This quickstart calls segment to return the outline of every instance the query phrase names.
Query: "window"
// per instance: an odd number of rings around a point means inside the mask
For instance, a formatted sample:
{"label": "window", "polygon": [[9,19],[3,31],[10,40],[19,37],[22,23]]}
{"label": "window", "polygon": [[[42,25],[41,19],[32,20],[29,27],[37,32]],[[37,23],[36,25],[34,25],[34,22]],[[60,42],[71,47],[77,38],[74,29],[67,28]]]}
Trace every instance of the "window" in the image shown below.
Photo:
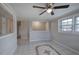
{"label": "window", "polygon": [[72,19],[66,19],[64,20],[63,20],[59,23],[61,24],[60,27],[61,31],[64,32],[66,31],[71,32],[72,30]]}
{"label": "window", "polygon": [[75,16],[74,16],[71,18],[67,19],[59,20],[59,25],[58,23],[59,28],[58,28],[60,32],[79,32],[79,16],[77,15]]}
{"label": "window", "polygon": [[75,32],[79,32],[79,17],[76,17],[75,26]]}

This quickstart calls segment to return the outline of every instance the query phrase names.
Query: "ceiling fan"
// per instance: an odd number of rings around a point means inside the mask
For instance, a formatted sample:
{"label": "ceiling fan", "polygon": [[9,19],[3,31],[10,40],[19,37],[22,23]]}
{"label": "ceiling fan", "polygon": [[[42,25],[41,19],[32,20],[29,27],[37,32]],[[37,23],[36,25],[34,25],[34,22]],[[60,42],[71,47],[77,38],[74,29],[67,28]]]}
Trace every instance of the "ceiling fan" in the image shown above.
{"label": "ceiling fan", "polygon": [[53,9],[59,9],[68,8],[70,6],[68,5],[64,5],[58,6],[54,6],[54,3],[46,3],[46,7],[36,6],[34,4],[33,8],[36,8],[45,9],[42,13],[38,14],[41,15],[46,12],[51,13],[49,14],[54,15]]}

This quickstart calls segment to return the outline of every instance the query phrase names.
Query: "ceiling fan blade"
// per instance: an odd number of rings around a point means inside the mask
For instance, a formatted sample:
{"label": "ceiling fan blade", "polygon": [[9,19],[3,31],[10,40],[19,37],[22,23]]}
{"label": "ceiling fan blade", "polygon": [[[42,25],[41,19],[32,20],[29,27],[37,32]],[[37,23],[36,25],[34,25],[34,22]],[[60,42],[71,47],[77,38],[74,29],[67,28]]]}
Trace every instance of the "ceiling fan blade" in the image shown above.
{"label": "ceiling fan blade", "polygon": [[47,11],[46,9],[45,11],[44,11],[38,15],[41,15]]}
{"label": "ceiling fan blade", "polygon": [[46,9],[46,7],[34,6],[33,7],[33,8],[37,8]]}
{"label": "ceiling fan blade", "polygon": [[58,9],[67,8],[70,6],[68,5],[64,5],[60,6],[56,6],[52,8],[54,9]]}
{"label": "ceiling fan blade", "polygon": [[52,10],[51,15],[54,15],[54,12]]}

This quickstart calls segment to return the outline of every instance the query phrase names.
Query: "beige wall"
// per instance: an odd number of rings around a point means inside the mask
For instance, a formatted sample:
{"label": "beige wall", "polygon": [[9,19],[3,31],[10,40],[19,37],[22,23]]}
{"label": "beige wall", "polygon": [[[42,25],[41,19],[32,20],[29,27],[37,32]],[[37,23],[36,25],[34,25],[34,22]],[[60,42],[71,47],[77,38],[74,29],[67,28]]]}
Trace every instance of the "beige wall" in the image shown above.
{"label": "beige wall", "polygon": [[14,17],[8,17],[7,20],[7,31],[8,33],[12,33],[13,31],[13,19],[12,18]]}
{"label": "beige wall", "polygon": [[35,22],[32,22],[32,30],[35,31],[46,31],[48,28],[48,24],[45,22],[37,22],[39,23]]}

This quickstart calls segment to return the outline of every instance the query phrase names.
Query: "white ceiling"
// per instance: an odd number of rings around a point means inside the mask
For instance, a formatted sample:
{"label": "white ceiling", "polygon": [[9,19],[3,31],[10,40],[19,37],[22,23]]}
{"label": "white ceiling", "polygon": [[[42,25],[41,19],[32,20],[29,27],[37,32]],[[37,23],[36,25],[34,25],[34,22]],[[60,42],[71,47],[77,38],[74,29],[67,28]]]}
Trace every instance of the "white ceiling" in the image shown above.
{"label": "white ceiling", "polygon": [[43,11],[45,11],[43,9],[39,9],[31,7],[34,5],[39,5],[37,6],[41,5],[39,6],[45,6],[45,3],[11,3],[8,5],[11,5],[15,11],[17,15],[17,16],[27,18],[25,19],[32,20],[52,20],[63,15],[75,10],[79,9],[79,4],[77,3],[72,3],[74,4],[70,3],[71,4],[67,3],[57,3],[53,5],[62,5],[69,4],[70,5],[69,8],[65,9],[59,9],[55,10],[57,9],[53,10],[55,14],[54,16],[53,14],[53,16],[47,13],[47,12],[40,16],[38,15]]}

